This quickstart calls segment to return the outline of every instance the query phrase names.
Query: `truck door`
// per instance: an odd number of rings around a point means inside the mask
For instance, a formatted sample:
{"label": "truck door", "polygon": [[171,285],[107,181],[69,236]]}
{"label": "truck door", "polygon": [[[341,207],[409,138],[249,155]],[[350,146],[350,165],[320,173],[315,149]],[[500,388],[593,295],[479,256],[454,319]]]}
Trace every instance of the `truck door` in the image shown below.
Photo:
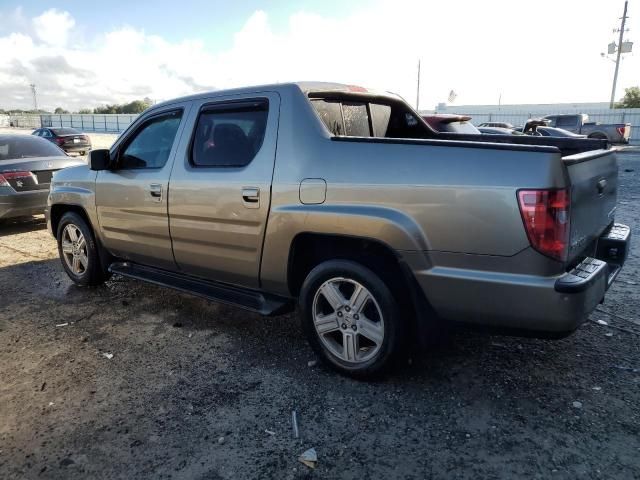
{"label": "truck door", "polygon": [[279,95],[270,91],[256,95],[210,98],[194,103],[190,120],[190,138],[184,138],[170,178],[169,193],[169,207],[170,229],[175,260],[183,272],[205,278],[248,287],[258,287],[263,240],[271,199],[271,187],[275,158],[280,100]]}
{"label": "truck door", "polygon": [[188,104],[179,104],[158,112],[154,112],[137,122],[113,148],[112,154],[116,159],[116,164],[112,170],[99,171],[96,180],[96,206],[104,244],[112,252],[119,257],[139,263],[165,268],[175,268],[169,233],[167,210],[168,181],[182,125],[186,116]]}

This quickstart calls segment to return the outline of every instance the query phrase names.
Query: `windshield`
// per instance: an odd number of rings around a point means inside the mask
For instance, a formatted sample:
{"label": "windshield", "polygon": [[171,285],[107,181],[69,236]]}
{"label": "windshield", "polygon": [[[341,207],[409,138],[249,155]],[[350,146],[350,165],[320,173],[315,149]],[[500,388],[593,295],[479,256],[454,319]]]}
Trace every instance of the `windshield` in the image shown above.
{"label": "windshield", "polygon": [[10,136],[0,136],[0,162],[10,160],[33,157],[58,157],[67,155],[61,149],[48,141],[35,136],[25,135],[12,135]]}
{"label": "windshield", "polygon": [[69,135],[73,135],[80,134],[83,132],[81,132],[76,129],[72,128],[52,128],[51,130],[56,136]]}

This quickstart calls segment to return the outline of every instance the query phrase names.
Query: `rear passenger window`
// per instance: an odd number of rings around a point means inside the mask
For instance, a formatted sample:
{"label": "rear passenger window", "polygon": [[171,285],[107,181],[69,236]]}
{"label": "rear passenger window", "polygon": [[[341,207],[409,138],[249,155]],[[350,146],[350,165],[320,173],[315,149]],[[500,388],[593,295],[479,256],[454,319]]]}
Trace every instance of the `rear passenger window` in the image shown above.
{"label": "rear passenger window", "polygon": [[559,127],[569,127],[576,126],[577,124],[577,117],[571,116],[569,117],[557,117],[556,120],[556,126]]}
{"label": "rear passenger window", "polygon": [[191,161],[194,166],[207,167],[242,167],[248,165],[257,154],[264,140],[268,111],[268,102],[265,100],[253,101],[211,105],[203,107],[199,116],[192,144]]}

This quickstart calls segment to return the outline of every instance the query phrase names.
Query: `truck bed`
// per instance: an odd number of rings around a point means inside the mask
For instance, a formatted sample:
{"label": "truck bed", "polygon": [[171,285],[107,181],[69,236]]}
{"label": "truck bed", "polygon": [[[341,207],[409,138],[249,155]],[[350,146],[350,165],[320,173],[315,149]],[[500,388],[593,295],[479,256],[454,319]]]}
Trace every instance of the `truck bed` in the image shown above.
{"label": "truck bed", "polygon": [[466,141],[485,143],[497,143],[521,145],[544,146],[556,147],[561,153],[563,157],[570,156],[590,151],[606,149],[610,146],[608,140],[563,138],[557,137],[537,137],[525,135],[487,135],[465,134],[442,132],[438,132],[434,135],[434,139]]}

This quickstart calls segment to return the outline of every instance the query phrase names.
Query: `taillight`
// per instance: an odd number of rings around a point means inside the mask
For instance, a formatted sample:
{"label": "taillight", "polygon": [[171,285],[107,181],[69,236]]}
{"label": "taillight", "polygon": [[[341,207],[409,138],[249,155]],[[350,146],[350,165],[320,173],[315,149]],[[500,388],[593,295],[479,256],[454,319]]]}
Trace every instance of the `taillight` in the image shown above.
{"label": "taillight", "polygon": [[570,193],[568,189],[559,190],[522,190],[518,191],[519,206],[527,235],[532,246],[541,253],[557,260],[566,261],[568,251],[570,228]]}
{"label": "taillight", "polygon": [[624,137],[625,132],[626,128],[626,125],[622,125],[624,126],[620,126],[616,127],[616,128],[618,132],[621,137]]}
{"label": "taillight", "polygon": [[2,172],[0,175],[0,187],[12,187],[8,180],[14,180],[33,179],[34,177],[33,173],[29,172]]}
{"label": "taillight", "polygon": [[65,138],[59,137],[58,136],[55,140],[55,142],[59,145],[61,145],[65,143]]}

